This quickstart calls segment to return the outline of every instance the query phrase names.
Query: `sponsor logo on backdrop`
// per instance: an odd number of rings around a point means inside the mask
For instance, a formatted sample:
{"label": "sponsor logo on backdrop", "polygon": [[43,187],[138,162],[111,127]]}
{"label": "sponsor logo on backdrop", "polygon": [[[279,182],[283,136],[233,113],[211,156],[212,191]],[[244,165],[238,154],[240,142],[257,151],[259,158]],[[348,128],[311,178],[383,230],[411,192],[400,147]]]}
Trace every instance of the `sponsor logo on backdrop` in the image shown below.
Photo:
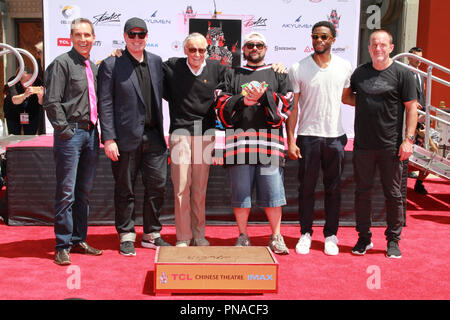
{"label": "sponsor logo on backdrop", "polygon": [[176,51],[180,51],[182,48],[182,43],[179,41],[175,41],[173,42],[172,42],[171,46],[172,50]]}
{"label": "sponsor logo on backdrop", "polygon": [[314,52],[314,51],[313,47],[307,46],[306,47],[304,51],[306,53],[310,53]]}
{"label": "sponsor logo on backdrop", "polygon": [[318,3],[322,1],[323,0],[308,0],[313,3]]}
{"label": "sponsor logo on backdrop", "polygon": [[61,20],[60,23],[66,25],[71,23],[71,21],[75,19],[80,17],[80,9],[78,6],[74,5],[66,5],[62,7],[61,8],[61,14],[64,19],[65,20]]}
{"label": "sponsor logo on backdrop", "polygon": [[295,47],[279,46],[275,46],[274,49],[276,51],[295,51],[298,49]]}
{"label": "sponsor logo on backdrop", "polygon": [[112,47],[115,48],[124,48],[126,45],[125,41],[123,40],[112,40]]}
{"label": "sponsor logo on backdrop", "polygon": [[144,18],[143,20],[148,23],[153,24],[170,24],[173,22],[169,19],[163,18],[159,18],[157,14],[158,12],[158,10],[154,11],[149,18]]}
{"label": "sponsor logo on backdrop", "polygon": [[102,41],[97,41],[99,40],[95,41],[94,40],[93,46],[97,47],[101,47],[102,45]]}
{"label": "sponsor logo on backdrop", "polygon": [[282,28],[291,29],[311,29],[313,25],[309,23],[305,23],[302,18],[302,14],[295,19],[293,23],[286,23],[282,25]]}
{"label": "sponsor logo on backdrop", "polygon": [[158,48],[159,46],[159,44],[157,43],[147,43],[146,46],[146,48]]}
{"label": "sponsor logo on backdrop", "polygon": [[69,38],[58,38],[57,41],[57,46],[65,46],[69,47],[73,44],[71,44],[71,39]]}
{"label": "sponsor logo on backdrop", "polygon": [[98,26],[116,26],[120,25],[121,21],[120,18],[123,14],[114,12],[112,13],[108,13],[108,11],[103,12],[105,13],[98,14],[94,16],[93,15],[92,21],[93,25]]}
{"label": "sponsor logo on backdrop", "polygon": [[259,17],[259,18],[254,17],[243,21],[244,26],[247,28],[251,28],[255,30],[266,30],[268,18]]}
{"label": "sponsor logo on backdrop", "polygon": [[184,23],[185,24],[186,24],[190,18],[195,18],[196,14],[196,12],[194,12],[192,6],[190,5],[188,5],[185,11],[184,13],[183,11]]}
{"label": "sponsor logo on backdrop", "polygon": [[333,23],[334,26],[336,30],[336,33],[338,33],[338,31],[340,23],[341,15],[338,15],[338,13],[336,9],[333,9],[330,14],[330,15],[327,16],[329,22]]}
{"label": "sponsor logo on backdrop", "polygon": [[332,53],[339,54],[345,53],[348,49],[349,51],[349,47],[348,45],[344,47],[333,47],[332,49]]}

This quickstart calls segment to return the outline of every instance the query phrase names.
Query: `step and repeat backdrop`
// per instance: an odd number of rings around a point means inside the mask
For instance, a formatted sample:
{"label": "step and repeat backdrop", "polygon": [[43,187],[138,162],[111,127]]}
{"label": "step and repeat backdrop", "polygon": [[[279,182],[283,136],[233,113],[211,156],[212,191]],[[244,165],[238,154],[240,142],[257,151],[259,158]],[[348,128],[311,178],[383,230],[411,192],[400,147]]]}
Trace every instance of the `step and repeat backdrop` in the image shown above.
{"label": "step and repeat backdrop", "polygon": [[[186,2],[178,0],[152,1],[133,0],[128,3],[116,0],[104,1],[81,0],[68,2],[61,0],[44,0],[45,38],[45,59],[47,65],[57,56],[71,49],[70,22],[77,17],[89,18],[95,26],[96,40],[90,58],[98,63],[117,48],[124,48],[123,29],[126,20],[137,15],[147,22],[150,34],[147,49],[161,56],[164,60],[174,56],[184,56],[182,45],[184,38],[192,31],[202,32],[210,42],[208,50],[210,57],[230,66],[238,66],[244,63],[240,50],[243,38],[248,32],[257,31],[265,35],[268,42],[267,62],[281,62],[287,67],[312,53],[311,30],[315,23],[322,20],[328,20],[334,23],[338,32],[337,39],[333,47],[333,53],[350,61],[355,68],[357,61],[360,0],[324,0],[222,1],[190,0]],[[32,224],[53,224],[53,208],[55,186],[51,136],[41,136],[34,146],[9,146],[7,150],[8,164],[7,168],[8,184],[6,222],[11,225]],[[101,151],[96,179],[90,201],[91,205],[90,224],[114,224],[114,206],[112,198],[114,184],[109,161]],[[220,166],[212,166],[207,189],[206,203],[208,224],[232,224],[235,220],[229,198],[230,192],[225,170]],[[354,179],[352,167],[352,150],[345,152],[345,168],[342,179],[342,203],[340,225],[354,225]],[[283,208],[283,222],[288,223],[298,222],[298,196],[297,161],[288,161],[285,170],[285,184],[287,203]],[[166,189],[166,199],[161,214],[161,221],[166,224],[173,224],[173,191],[169,172]],[[376,191],[373,200],[373,225],[385,225],[385,211],[384,198],[381,191]],[[325,220],[323,183],[320,177],[316,191],[315,224],[323,224]],[[353,110],[344,104],[344,123],[349,137],[353,138]],[[254,223],[267,223],[263,209],[253,206],[250,221]],[[142,208],[143,186],[136,183],[136,208]],[[169,119],[166,105],[165,127],[167,132]],[[377,176],[375,190],[382,190]],[[142,216],[137,215],[137,224],[142,224]],[[31,177],[35,183],[29,183]],[[36,168],[35,163],[42,164]]]}
{"label": "step and repeat backdrop", "polygon": [[[156,1],[136,0],[128,2],[120,0],[99,1],[85,0],[43,0],[44,18],[44,49],[46,67],[57,56],[69,50],[72,45],[70,39],[70,24],[72,20],[81,17],[90,19],[94,23],[96,38],[91,54],[91,61],[100,62],[116,48],[124,49],[123,29],[125,22],[132,17],[138,17],[146,21],[149,31],[147,50],[159,55],[165,60],[175,56],[184,56],[182,45],[184,38],[190,33],[196,31],[205,35],[209,42],[208,52],[210,57],[230,66],[239,66],[245,63],[242,58],[241,49],[243,39],[247,33],[254,31],[261,32],[266,36],[268,43],[266,63],[279,62],[288,67],[313,52],[310,34],[315,23],[324,20],[332,22],[337,30],[337,38],[331,52],[349,60],[355,69],[357,62],[359,32],[360,0],[273,0],[269,1],[249,0],[191,0],[187,1],[173,0]],[[343,125],[349,137],[353,137],[353,126],[354,112],[351,107],[343,105]],[[165,104],[165,129],[167,134],[169,126],[167,104]],[[54,132],[48,120],[46,128],[47,133]]]}

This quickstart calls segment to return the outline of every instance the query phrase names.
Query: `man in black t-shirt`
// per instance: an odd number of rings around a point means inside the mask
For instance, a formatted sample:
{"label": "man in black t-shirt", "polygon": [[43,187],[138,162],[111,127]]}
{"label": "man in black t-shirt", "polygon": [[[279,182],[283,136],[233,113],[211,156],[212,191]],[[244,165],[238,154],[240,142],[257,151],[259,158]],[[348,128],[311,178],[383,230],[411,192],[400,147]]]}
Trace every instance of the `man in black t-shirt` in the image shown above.
{"label": "man in black t-shirt", "polygon": [[[386,202],[387,226],[385,233],[387,241],[387,257],[394,258],[400,258],[401,254],[398,244],[404,220],[401,189],[402,167],[402,161],[408,159],[412,152],[412,147],[417,120],[417,98],[415,82],[411,72],[406,68],[395,62],[389,57],[394,47],[391,34],[384,30],[377,30],[371,34],[368,48],[372,61],[357,68],[351,78],[351,87],[344,91],[343,102],[356,106],[355,115],[355,135],[353,161],[356,185],[355,200],[356,229],[359,234],[359,239],[352,251],[353,254],[362,255],[369,249],[373,247],[370,230],[371,222],[371,195],[376,167],[378,167]],[[406,109],[406,124],[405,139],[403,139],[403,114]]]}

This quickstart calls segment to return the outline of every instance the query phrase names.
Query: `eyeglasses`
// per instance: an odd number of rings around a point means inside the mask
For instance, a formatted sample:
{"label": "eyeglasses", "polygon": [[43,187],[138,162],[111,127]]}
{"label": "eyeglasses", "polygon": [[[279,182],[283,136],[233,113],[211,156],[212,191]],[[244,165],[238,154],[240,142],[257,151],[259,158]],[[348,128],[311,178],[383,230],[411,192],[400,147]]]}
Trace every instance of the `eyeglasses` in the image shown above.
{"label": "eyeglasses", "polygon": [[250,50],[254,48],[255,47],[259,50],[263,49],[266,46],[262,43],[249,43],[245,44],[246,48]]}
{"label": "eyeglasses", "polygon": [[145,38],[147,34],[147,32],[133,32],[131,31],[127,33],[129,38],[131,39],[135,39],[136,35],[137,35],[139,39],[145,39]]}
{"label": "eyeglasses", "polygon": [[320,34],[322,35],[316,34],[312,34],[311,36],[313,40],[318,40],[319,38],[324,41],[329,40],[327,39],[332,38],[332,36],[327,34]]}
{"label": "eyeglasses", "polygon": [[204,54],[206,51],[206,49],[204,48],[188,48],[188,52],[194,54],[197,52],[200,54]]}

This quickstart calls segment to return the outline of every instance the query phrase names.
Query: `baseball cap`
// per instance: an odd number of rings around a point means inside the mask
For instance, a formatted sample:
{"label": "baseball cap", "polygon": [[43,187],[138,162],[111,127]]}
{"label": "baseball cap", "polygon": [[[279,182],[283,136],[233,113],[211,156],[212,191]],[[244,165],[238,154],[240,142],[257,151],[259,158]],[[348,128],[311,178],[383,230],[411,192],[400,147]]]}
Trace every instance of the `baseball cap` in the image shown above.
{"label": "baseball cap", "polygon": [[248,42],[252,40],[258,40],[262,42],[267,46],[267,42],[265,36],[258,32],[252,32],[248,34],[247,34],[244,39],[243,45],[244,45]]}
{"label": "baseball cap", "polygon": [[135,28],[140,28],[147,32],[148,32],[147,26],[144,20],[141,19],[136,17],[134,17],[127,20],[124,27],[124,32],[126,32],[126,33]]}

